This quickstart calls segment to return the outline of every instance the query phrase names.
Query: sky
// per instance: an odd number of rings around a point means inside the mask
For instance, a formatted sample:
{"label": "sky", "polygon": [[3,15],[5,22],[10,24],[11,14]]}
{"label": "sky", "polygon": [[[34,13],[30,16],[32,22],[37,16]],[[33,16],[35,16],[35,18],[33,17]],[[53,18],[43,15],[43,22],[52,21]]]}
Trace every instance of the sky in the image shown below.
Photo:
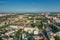
{"label": "sky", "polygon": [[20,13],[23,12],[21,13],[28,12],[60,12],[60,0],[0,0],[0,12],[16,12]]}

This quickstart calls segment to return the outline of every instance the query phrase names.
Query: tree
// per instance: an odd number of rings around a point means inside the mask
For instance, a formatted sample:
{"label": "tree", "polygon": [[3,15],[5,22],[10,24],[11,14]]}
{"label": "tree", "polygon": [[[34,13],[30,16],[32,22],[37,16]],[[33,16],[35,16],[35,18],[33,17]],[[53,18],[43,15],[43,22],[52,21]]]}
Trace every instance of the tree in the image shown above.
{"label": "tree", "polygon": [[55,40],[60,40],[60,38],[59,37],[55,37]]}
{"label": "tree", "polygon": [[32,23],[31,26],[34,27],[35,27],[35,23]]}

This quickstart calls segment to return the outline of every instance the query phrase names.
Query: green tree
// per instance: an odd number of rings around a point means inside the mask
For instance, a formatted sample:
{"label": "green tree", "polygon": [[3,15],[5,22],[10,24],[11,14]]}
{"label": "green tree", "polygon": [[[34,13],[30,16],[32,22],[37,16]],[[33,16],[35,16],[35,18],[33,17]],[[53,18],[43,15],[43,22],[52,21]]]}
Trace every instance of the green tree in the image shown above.
{"label": "green tree", "polygon": [[59,37],[55,37],[55,40],[60,40],[60,38]]}

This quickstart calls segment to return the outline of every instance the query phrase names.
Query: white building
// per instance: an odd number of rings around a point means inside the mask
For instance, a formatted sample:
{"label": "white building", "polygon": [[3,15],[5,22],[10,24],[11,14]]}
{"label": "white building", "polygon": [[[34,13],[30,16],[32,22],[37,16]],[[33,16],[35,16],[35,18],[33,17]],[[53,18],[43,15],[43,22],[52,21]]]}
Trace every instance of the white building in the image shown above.
{"label": "white building", "polygon": [[24,30],[25,31],[29,33],[31,33],[38,34],[39,30],[37,27],[33,28],[34,27],[25,27]]}
{"label": "white building", "polygon": [[10,25],[9,27],[13,28],[14,29],[20,29],[18,25]]}
{"label": "white building", "polygon": [[56,35],[60,37],[60,32],[55,33],[58,34]]}
{"label": "white building", "polygon": [[24,31],[29,32],[33,32],[34,28],[30,27],[26,27],[25,26]]}
{"label": "white building", "polygon": [[39,32],[39,30],[36,26],[34,29],[34,34],[38,34]]}

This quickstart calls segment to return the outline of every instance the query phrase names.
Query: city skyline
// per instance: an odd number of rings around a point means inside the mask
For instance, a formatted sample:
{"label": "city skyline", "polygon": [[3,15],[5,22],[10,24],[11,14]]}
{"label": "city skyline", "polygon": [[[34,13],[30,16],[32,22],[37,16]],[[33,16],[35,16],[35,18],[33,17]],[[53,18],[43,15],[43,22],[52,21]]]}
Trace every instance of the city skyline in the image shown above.
{"label": "city skyline", "polygon": [[60,12],[60,0],[0,0],[0,12],[16,12],[20,13],[29,12]]}

